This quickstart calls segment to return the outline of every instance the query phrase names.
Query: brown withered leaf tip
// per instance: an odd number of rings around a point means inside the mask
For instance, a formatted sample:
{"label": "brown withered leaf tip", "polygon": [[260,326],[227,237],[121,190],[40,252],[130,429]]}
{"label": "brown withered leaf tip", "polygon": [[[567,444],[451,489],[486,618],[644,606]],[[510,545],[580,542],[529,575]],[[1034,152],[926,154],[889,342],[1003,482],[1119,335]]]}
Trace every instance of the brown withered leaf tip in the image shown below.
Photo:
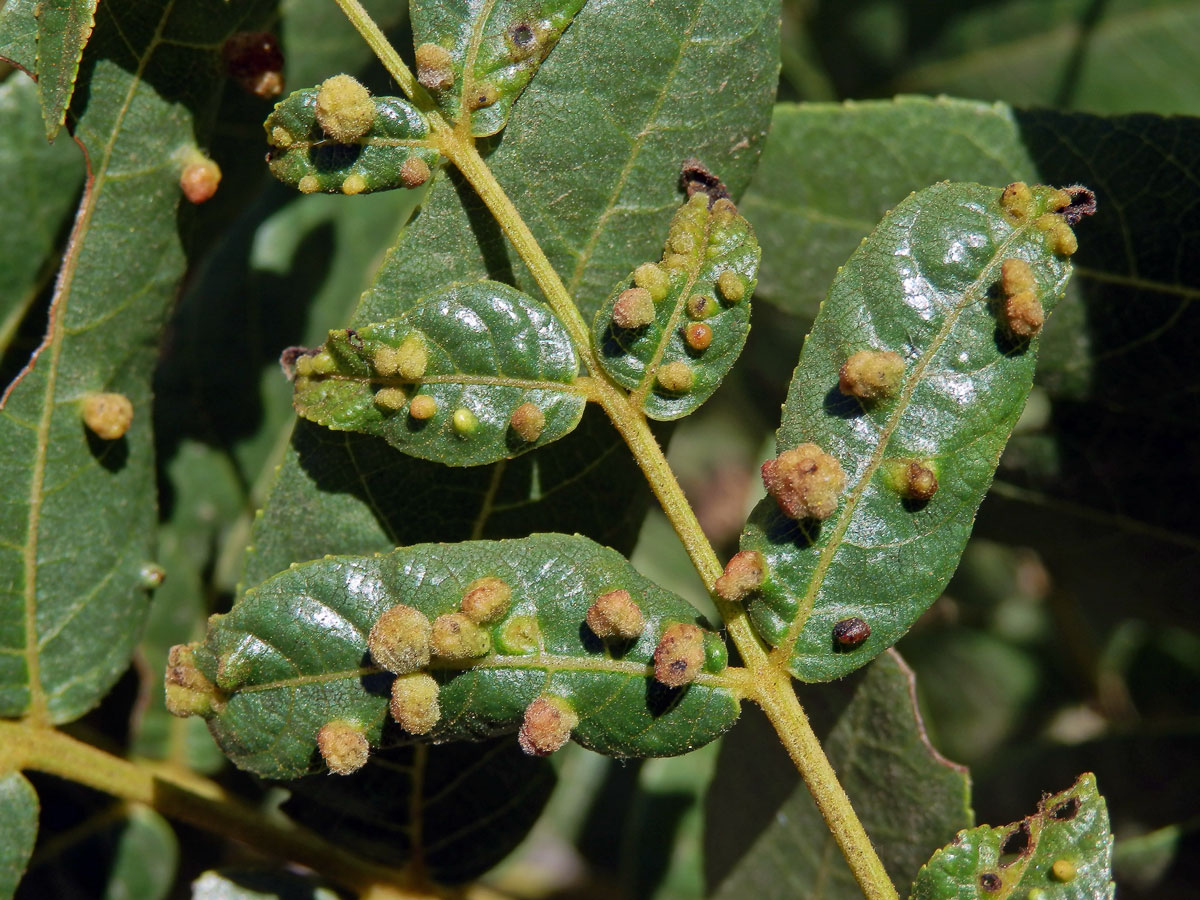
{"label": "brown withered leaf tip", "polygon": [[719,199],[731,199],[730,194],[723,182],[713,173],[697,158],[690,158],[683,161],[680,178],[681,186],[689,198],[698,193],[707,194],[709,207]]}
{"label": "brown withered leaf tip", "polygon": [[1070,197],[1072,202],[1060,212],[1068,224],[1074,226],[1085,217],[1095,214],[1097,206],[1095,193],[1090,189],[1082,185],[1077,184],[1062,188]]}

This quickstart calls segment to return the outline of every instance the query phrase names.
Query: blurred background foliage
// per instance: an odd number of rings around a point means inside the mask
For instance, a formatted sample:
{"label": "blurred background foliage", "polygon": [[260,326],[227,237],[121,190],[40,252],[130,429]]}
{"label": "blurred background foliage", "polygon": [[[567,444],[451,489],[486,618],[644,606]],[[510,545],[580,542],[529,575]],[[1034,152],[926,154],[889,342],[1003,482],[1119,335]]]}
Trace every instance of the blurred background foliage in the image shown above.
{"label": "blurred background foliage", "polygon": [[[770,454],[787,383],[818,301],[838,266],[877,219],[910,191],[941,178],[1080,180],[1097,190],[1102,215],[1081,226],[1078,285],[1045,334],[1040,379],[958,572],[942,597],[897,648],[914,672],[928,736],[943,755],[970,768],[975,820],[1001,824],[1030,812],[1043,792],[1064,790],[1083,771],[1095,771],[1117,835],[1116,872],[1121,898],[1191,898],[1200,879],[1200,626],[1196,606],[1200,576],[1200,322],[1192,303],[1200,294],[1200,128],[1200,103],[1200,3],[1188,0],[786,0],[780,101],[830,104],[916,94],[998,102],[995,136],[960,147],[935,143],[952,111],[901,110],[907,122],[868,124],[859,136],[838,107],[787,107],[798,134],[783,141],[778,117],[763,172],[742,207],[764,236],[762,288],[743,360],[703,412],[673,429],[669,454],[710,538],[726,557],[761,490],[756,468]],[[68,730],[98,744],[182,762],[270,805],[283,796],[226,766],[199,721],[170,719],[159,700],[166,648],[194,636],[206,616],[232,602],[250,527],[291,429],[290,389],[275,365],[282,346],[318,343],[326,329],[343,323],[418,198],[401,191],[356,198],[296,195],[266,173],[260,124],[270,105],[229,82],[214,145],[226,181],[214,199],[187,219],[190,269],[165,345],[155,387],[162,525],[159,560],[168,573],[135,665],[102,705]],[[766,802],[736,839],[752,855],[798,788],[792,769],[713,746],[679,759],[615,762],[571,746],[554,758],[559,784],[530,836],[486,880],[507,896],[693,898],[721,889],[722,808],[741,766]],[[44,821],[21,897],[187,897],[205,869],[205,896],[254,896],[253,853],[75,786],[35,776]],[[329,0],[282,0],[278,22],[289,88],[306,87],[339,70],[355,73],[374,90],[390,89],[365,47]],[[642,573],[710,610],[701,585],[661,514],[649,514],[632,560]],[[14,335],[5,371],[35,344],[46,320],[37,302],[4,327]],[[412,46],[402,2],[365,3],[399,46]],[[39,224],[40,241],[62,248],[72,211],[60,203]],[[46,171],[65,171],[74,149],[61,137]],[[329,896],[300,881],[269,896]],[[847,897],[832,885],[808,896]],[[0,92],[18,93],[16,77],[5,77]],[[41,300],[56,264],[47,259]],[[161,871],[131,860],[163,860]]]}

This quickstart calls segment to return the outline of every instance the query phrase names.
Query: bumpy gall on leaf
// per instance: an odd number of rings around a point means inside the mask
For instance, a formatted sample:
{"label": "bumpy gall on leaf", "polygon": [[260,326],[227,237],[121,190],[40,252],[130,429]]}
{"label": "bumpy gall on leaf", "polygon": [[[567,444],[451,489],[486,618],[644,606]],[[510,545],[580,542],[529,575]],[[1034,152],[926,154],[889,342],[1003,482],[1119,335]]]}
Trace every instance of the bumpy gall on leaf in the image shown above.
{"label": "bumpy gall on leaf", "polygon": [[705,637],[703,629],[693,624],[678,623],[669,626],[663,633],[654,653],[654,663],[655,679],[670,687],[679,687],[691,683],[700,674],[705,662]]}
{"label": "bumpy gall on leaf", "polygon": [[439,684],[430,674],[418,672],[397,677],[392,684],[389,708],[391,716],[406,732],[416,735],[427,734],[437,723],[441,717],[439,698]]}
{"label": "bumpy gall on leaf", "polygon": [[510,426],[515,434],[524,442],[531,443],[539,438],[546,424],[545,414],[539,407],[529,401],[519,405],[510,418]]}
{"label": "bumpy gall on leaf", "polygon": [[318,749],[325,763],[333,774],[349,775],[366,765],[369,755],[369,742],[359,726],[350,722],[339,720],[327,723],[318,730],[317,739]]}
{"label": "bumpy gall on leaf", "polygon": [[490,639],[487,632],[464,614],[460,613],[450,613],[438,617],[433,621],[431,644],[433,654],[444,659],[467,659],[481,657],[490,651]]}
{"label": "bumpy gall on leaf", "polygon": [[429,663],[431,649],[432,627],[427,617],[418,610],[403,604],[398,604],[385,611],[372,628],[368,637],[368,647],[372,660],[382,669],[397,674],[406,674],[419,670]]}
{"label": "bumpy gall on leaf", "polygon": [[86,427],[99,437],[109,441],[116,440],[124,436],[131,425],[134,413],[133,406],[127,397],[118,393],[95,393],[87,395],[84,399],[81,414]]}
{"label": "bumpy gall on leaf", "polygon": [[761,472],[764,485],[784,513],[793,519],[826,519],[834,513],[847,480],[840,462],[813,443],[805,443],[763,464]]}
{"label": "bumpy gall on leaf", "polygon": [[533,756],[545,756],[558,750],[569,740],[572,729],[578,725],[579,716],[566,700],[549,695],[542,695],[535,699],[526,709],[523,722],[518,733],[518,741],[521,748],[526,754]]}
{"label": "bumpy gall on leaf", "polygon": [[461,611],[476,624],[493,624],[501,620],[511,607],[512,587],[496,576],[486,576],[472,582],[467,588],[461,600]]}
{"label": "bumpy gall on leaf", "polygon": [[441,91],[449,88],[454,84],[453,62],[450,52],[437,44],[425,43],[416,47],[415,58],[418,80],[429,91]]}
{"label": "bumpy gall on leaf", "polygon": [[766,576],[766,560],[762,553],[748,549],[735,554],[726,565],[723,575],[715,581],[714,590],[718,597],[729,602],[740,601],[753,592],[761,588]]}
{"label": "bumpy gall on leaf", "polygon": [[326,134],[335,141],[346,143],[354,141],[367,133],[374,121],[375,109],[367,89],[349,74],[340,74],[327,79],[320,85],[315,106],[316,120]]}
{"label": "bumpy gall on leaf", "polygon": [[864,400],[872,401],[894,396],[898,391],[904,376],[905,364],[902,355],[891,351],[865,350],[852,354],[841,367],[839,374],[839,390],[844,394]]}
{"label": "bumpy gall on leaf", "polygon": [[644,615],[627,590],[619,589],[598,596],[586,612],[586,621],[588,626],[596,636],[602,639],[611,638],[623,640],[632,640],[641,634],[645,625]]}

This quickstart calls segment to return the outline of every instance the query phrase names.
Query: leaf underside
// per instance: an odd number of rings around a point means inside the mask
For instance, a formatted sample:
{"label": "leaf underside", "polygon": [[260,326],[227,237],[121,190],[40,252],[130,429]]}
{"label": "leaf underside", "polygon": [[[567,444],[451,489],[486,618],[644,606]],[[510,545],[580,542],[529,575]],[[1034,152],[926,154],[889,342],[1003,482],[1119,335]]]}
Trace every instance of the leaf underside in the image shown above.
{"label": "leaf underside", "polygon": [[[391,676],[375,668],[367,652],[367,634],[383,612],[401,602],[430,618],[458,611],[465,588],[476,579],[495,575],[513,588],[512,604],[502,619],[488,627],[492,652],[481,658],[464,661],[433,660],[428,671],[440,682],[441,720],[422,741],[475,740],[517,728],[529,703],[544,692],[566,700],[581,718],[572,738],[590,749],[615,756],[664,756],[680,754],[715,739],[736,721],[740,705],[728,689],[701,678],[683,689],[668,689],[653,679],[651,660],[663,629],[671,623],[698,621],[693,607],[640,576],[621,555],[580,536],[537,535],[514,541],[416,545],[371,558],[331,557],[291,568],[247,592],[229,614],[211,620],[207,639],[195,655],[200,672],[224,692],[223,707],[208,722],[216,740],[236,765],[270,778],[295,778],[323,767],[315,749],[318,729],[335,718],[358,723],[373,747],[386,747],[414,740],[386,719]],[[586,611],[598,595],[620,589],[627,590],[644,611],[645,629],[630,646],[611,647],[599,641],[583,624]],[[705,666],[721,669],[723,655],[711,648]]]}
{"label": "leaf underside", "polygon": [[18,771],[0,775],[0,818],[4,823],[4,827],[0,832],[0,898],[12,898],[25,870],[33,850],[38,831],[39,807],[38,797],[32,785]]}
{"label": "leaf underside", "polygon": [[[748,607],[753,625],[771,645],[789,647],[791,672],[805,682],[831,680],[855,669],[895,642],[936,598],[954,570],[999,457],[1032,384],[1036,343],[1009,338],[998,323],[997,300],[1001,261],[1020,257],[1032,267],[1040,300],[1047,313],[1063,294],[1070,265],[1049,248],[1045,233],[1033,224],[1041,207],[1018,226],[999,208],[1000,189],[968,184],[940,184],[911,196],[889,214],[838,274],[805,346],[790,388],[777,441],[781,451],[812,441],[839,460],[848,480],[835,514],[824,521],[789,519],[771,496],[756,506],[741,541],[742,550],[759,550],[767,559],[768,579]],[[867,402],[839,392],[839,369],[851,354],[862,350],[893,351],[904,359],[903,379],[894,396]],[[924,503],[901,498],[895,474],[914,461],[934,471],[939,487]],[[871,630],[866,640],[849,649],[832,639],[834,625],[850,618],[863,619]]]}

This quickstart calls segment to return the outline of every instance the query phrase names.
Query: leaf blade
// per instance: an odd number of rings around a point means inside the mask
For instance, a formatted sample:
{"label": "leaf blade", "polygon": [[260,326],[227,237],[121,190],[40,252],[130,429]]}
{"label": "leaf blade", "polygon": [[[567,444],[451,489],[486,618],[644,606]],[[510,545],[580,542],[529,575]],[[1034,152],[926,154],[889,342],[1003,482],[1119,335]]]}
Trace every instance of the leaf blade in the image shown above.
{"label": "leaf blade", "polygon": [[42,105],[46,137],[52,142],[63,124],[75,85],[84,49],[93,29],[98,0],[69,0],[69,2],[47,4],[36,8],[37,32],[37,56],[38,90]]}
{"label": "leaf blade", "polygon": [[0,811],[6,824],[0,844],[0,897],[11,900],[16,890],[32,854],[37,834],[40,808],[37,794],[32,785],[18,772],[8,772],[0,776]]}

